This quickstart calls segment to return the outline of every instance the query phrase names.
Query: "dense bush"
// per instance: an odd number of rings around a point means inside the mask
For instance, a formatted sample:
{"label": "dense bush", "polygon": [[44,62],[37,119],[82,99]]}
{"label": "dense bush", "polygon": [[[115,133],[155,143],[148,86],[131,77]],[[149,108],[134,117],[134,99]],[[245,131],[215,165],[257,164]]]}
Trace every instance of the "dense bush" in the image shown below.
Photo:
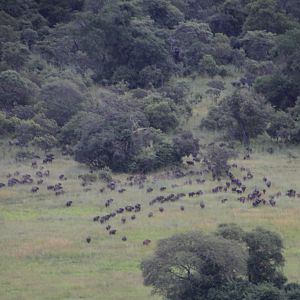
{"label": "dense bush", "polygon": [[[300,93],[299,16],[300,7],[297,1],[264,0],[157,0],[153,1],[93,0],[38,0],[0,1],[0,113],[1,134],[21,138],[22,145],[33,143],[44,149],[53,147],[68,148],[78,161],[100,168],[108,166],[114,171],[149,171],[179,162],[186,155],[196,155],[199,149],[198,143],[184,128],[193,111],[193,97],[201,100],[202,92],[195,91],[191,78],[221,76],[228,88],[227,80],[229,76],[236,77],[238,70],[240,81],[231,83],[238,91],[223,100],[219,96],[224,87],[218,78],[209,84],[212,97],[218,105],[211,108],[202,125],[225,134],[227,138],[237,139],[246,144],[260,134],[267,132],[272,139],[287,143],[300,143],[300,128],[297,99]],[[256,93],[262,94],[265,98],[240,87],[250,88],[254,85]],[[272,106],[279,112],[274,113]]]}
{"label": "dense bush", "polygon": [[265,103],[265,99],[264,98],[245,89],[235,91],[232,96],[227,97],[220,102],[217,106],[211,108],[206,118],[201,122],[201,126],[205,127],[211,130],[223,130],[228,137],[238,139],[245,145],[249,145],[251,138],[254,138],[265,131],[269,122],[270,117],[273,112],[271,107]]}
{"label": "dense bush", "polygon": [[32,86],[30,86],[29,81],[24,78],[18,73],[16,71],[8,70],[9,71],[4,71],[0,73],[0,108],[6,110],[11,110],[14,106],[19,105],[25,105],[29,104],[32,100],[33,94]]}

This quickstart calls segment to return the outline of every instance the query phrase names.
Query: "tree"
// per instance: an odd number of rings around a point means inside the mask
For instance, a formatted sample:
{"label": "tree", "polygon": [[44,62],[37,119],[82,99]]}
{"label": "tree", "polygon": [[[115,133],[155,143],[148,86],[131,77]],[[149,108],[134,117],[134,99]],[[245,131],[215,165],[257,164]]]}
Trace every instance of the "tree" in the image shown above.
{"label": "tree", "polygon": [[11,110],[14,106],[19,105],[25,105],[29,104],[32,100],[33,96],[33,89],[30,85],[30,81],[21,76],[18,72],[10,70],[0,72],[0,108],[7,110]]}
{"label": "tree", "polygon": [[300,28],[295,28],[295,29],[287,31],[285,34],[281,35],[277,38],[275,47],[274,52],[283,63],[283,71],[290,79],[294,84],[298,86],[299,91],[299,85],[298,83],[300,79],[300,56],[297,50],[300,46]]}
{"label": "tree", "polygon": [[174,59],[177,64],[182,63],[184,65],[186,72],[191,73],[191,71],[198,71],[198,65],[200,60],[204,54],[208,54],[210,50],[210,44],[213,39],[213,34],[208,24],[204,23],[198,23],[194,21],[187,21],[179,24],[174,30],[171,35],[171,51]]}
{"label": "tree", "polygon": [[249,14],[244,24],[244,31],[265,30],[274,33],[281,34],[295,25],[280,9],[279,5],[277,0],[255,0],[250,2],[247,7],[249,12]]}
{"label": "tree", "polygon": [[[270,136],[278,141],[280,137],[280,133],[284,130],[290,131],[289,130],[295,127],[295,123],[291,115],[283,111],[277,111],[271,116],[270,123],[266,131]],[[284,142],[288,142],[287,138]]]}
{"label": "tree", "polygon": [[205,127],[211,130],[225,130],[225,134],[229,137],[239,139],[244,145],[248,146],[251,138],[254,138],[265,131],[272,111],[271,107],[266,104],[264,98],[259,95],[244,89],[234,91],[232,96],[227,97],[221,101],[218,105],[210,110],[207,117],[201,122],[201,126]]}
{"label": "tree", "polygon": [[230,224],[219,224],[218,227],[216,234],[219,236],[221,236],[226,239],[234,240],[239,242],[243,242],[244,241],[245,233],[242,229],[242,228],[238,226],[239,225],[232,223],[228,223]]}
{"label": "tree", "polygon": [[167,132],[171,130],[176,128],[178,124],[178,120],[175,109],[174,105],[171,105],[171,103],[167,101],[159,101],[161,102],[152,103],[146,106],[145,109],[145,113],[150,123],[151,127],[158,129],[160,129],[165,132]]}
{"label": "tree", "polygon": [[212,55],[204,55],[200,62],[200,72],[202,72],[206,73],[210,76],[213,77],[217,75],[218,71],[218,67]]}
{"label": "tree", "polygon": [[176,154],[180,160],[182,157],[192,155],[196,157],[199,151],[199,141],[193,136],[192,132],[188,131],[183,131],[174,138],[173,141],[174,147]]}
{"label": "tree", "polygon": [[255,285],[244,280],[240,280],[236,281],[230,282],[218,289],[214,289],[210,290],[207,300],[285,300],[284,292],[270,284],[261,284]]}
{"label": "tree", "polygon": [[106,2],[99,13],[95,15],[84,16],[82,20],[83,25],[80,30],[79,34],[76,35],[80,49],[85,52],[92,63],[92,68],[95,73],[94,80],[100,82],[104,80],[110,82],[115,79],[127,81],[130,88],[143,87],[148,83],[143,80],[139,81],[139,73],[145,78],[146,67],[151,67],[152,79],[155,77],[155,84],[162,84],[170,75],[173,65],[171,57],[167,49],[166,36],[156,34],[157,30],[152,22],[146,18],[140,18],[142,13],[138,7],[129,2],[115,0]]}
{"label": "tree", "polygon": [[245,267],[246,256],[242,248],[237,242],[226,240],[220,237],[202,235],[202,233],[188,233],[176,235],[170,238],[159,241],[154,256],[143,261],[141,265],[143,273],[145,285],[153,287],[153,292],[161,295],[167,299],[184,299],[188,300],[205,299],[209,290],[213,288],[219,287],[223,284],[244,275],[246,270]]}
{"label": "tree", "polygon": [[59,126],[63,125],[75,114],[80,110],[81,105],[84,100],[84,95],[80,91],[78,87],[72,82],[68,80],[56,80],[51,82],[44,85],[41,90],[41,98],[44,104],[45,108],[45,115],[49,118],[55,120]]}
{"label": "tree", "polygon": [[246,234],[244,239],[248,247],[249,254],[248,263],[248,271],[249,281],[256,284],[266,282],[273,284],[280,287],[285,283],[286,279],[281,270],[284,264],[284,258],[282,254],[283,249],[283,245],[282,240],[279,235],[273,232],[258,227],[253,231]]}
{"label": "tree", "polygon": [[247,265],[248,270],[247,273],[249,282],[257,285],[266,283],[281,288],[286,281],[286,279],[282,272],[282,268],[284,265],[284,258],[282,253],[283,249],[283,244],[282,240],[278,234],[264,229],[260,227],[258,227],[250,232],[245,232],[235,224],[222,224],[218,226],[217,234],[227,239],[234,240],[245,243],[247,247],[249,255]]}
{"label": "tree", "polygon": [[281,74],[276,74],[274,75],[268,75],[262,76],[257,78],[254,85],[256,92],[261,94],[265,96],[265,97],[275,108],[285,110],[290,107],[294,106],[299,92],[299,88],[295,82],[294,82],[286,76]]}
{"label": "tree", "polygon": [[223,175],[228,171],[230,167],[228,164],[228,160],[233,157],[235,156],[235,154],[233,150],[224,147],[220,147],[220,146],[213,143],[212,144],[208,146],[205,156],[205,160],[208,166],[212,173],[213,179],[215,179],[215,178]]}
{"label": "tree", "polygon": [[263,31],[248,31],[240,41],[242,47],[245,51],[247,56],[252,59],[257,60],[266,60],[270,58],[271,56],[271,50],[275,45],[275,35],[269,32]]}
{"label": "tree", "polygon": [[153,1],[144,0],[144,5],[151,18],[158,24],[161,26],[164,26],[171,29],[175,27],[180,22],[184,20],[184,16],[182,12],[176,7],[171,4],[168,0],[151,0]]}
{"label": "tree", "polygon": [[25,64],[25,63],[29,61],[30,52],[26,46],[18,42],[17,43],[13,42],[7,42],[2,46],[1,61],[6,65],[8,69],[13,69],[19,71],[20,71]]}
{"label": "tree", "polygon": [[209,19],[209,23],[211,28],[214,33],[221,33],[225,34],[229,36],[237,36],[241,30],[241,25],[239,21],[235,18],[232,15],[223,13],[218,13],[220,14],[215,14]]}
{"label": "tree", "polygon": [[71,15],[72,12],[81,10],[83,6],[85,0],[41,0],[39,2],[39,11],[49,22],[51,26],[54,26],[56,23],[61,22],[67,21],[70,19]]}

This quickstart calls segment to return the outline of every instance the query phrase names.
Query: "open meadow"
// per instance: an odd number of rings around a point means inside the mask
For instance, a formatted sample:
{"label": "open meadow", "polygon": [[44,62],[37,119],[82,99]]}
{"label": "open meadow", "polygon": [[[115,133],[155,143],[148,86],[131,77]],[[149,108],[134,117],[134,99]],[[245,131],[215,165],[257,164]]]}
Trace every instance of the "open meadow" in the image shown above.
{"label": "open meadow", "polygon": [[[286,264],[284,271],[290,281],[300,282],[300,198],[289,198],[285,194],[290,188],[300,192],[300,158],[291,157],[291,153],[276,149],[273,155],[261,152],[254,152],[250,160],[237,159],[231,162],[237,164],[239,168],[232,168],[234,176],[241,178],[244,172],[239,167],[249,168],[254,177],[245,181],[246,188],[245,196],[255,188],[266,189],[265,199],[281,191],[282,196],[278,197],[274,207],[268,204],[253,208],[251,202],[241,203],[236,199],[241,196],[231,192],[212,193],[212,188],[221,184],[225,185],[225,179],[220,182],[212,181],[210,175],[198,175],[205,168],[199,163],[184,169],[186,176],[176,179],[171,171],[148,175],[142,189],[139,185],[130,185],[126,175],[113,175],[117,185],[114,192],[107,188],[105,183],[99,181],[83,187],[78,175],[88,173],[88,169],[72,160],[57,156],[52,163],[43,165],[39,159],[37,169],[32,168],[31,161],[17,162],[13,159],[15,150],[1,152],[0,182],[7,184],[7,174],[30,174],[34,180],[34,184],[17,184],[12,187],[6,186],[0,189],[0,300],[67,299],[99,299],[104,300],[151,299],[156,300],[160,297],[152,296],[149,288],[143,286],[143,280],[139,266],[142,259],[152,254],[159,239],[168,237],[175,233],[199,230],[207,233],[216,230],[218,224],[235,222],[246,230],[259,226],[278,232],[284,240]],[[118,214],[105,223],[93,222],[95,216],[102,216],[126,205],[132,205],[141,204],[141,211]],[[160,195],[166,196],[170,194],[184,193],[187,195],[174,202],[156,203],[150,206],[149,201]],[[38,179],[35,173],[41,168],[51,171],[49,177],[44,177],[38,192],[32,193],[31,188]],[[61,181],[65,193],[57,196],[53,190],[48,190],[47,185],[54,185]],[[110,236],[105,227],[109,224],[118,231]],[[188,198],[188,193],[203,190],[203,195]],[[271,188],[266,188],[263,180],[264,175],[272,182]],[[110,206],[105,207],[106,199],[114,199]],[[142,245],[145,239],[151,240],[150,245]],[[196,179],[206,179],[205,183],[197,183]],[[205,208],[200,208],[200,201],[205,202]],[[67,180],[58,180],[63,173]],[[72,201],[72,205],[67,208],[66,201]],[[86,237],[91,237],[91,243],[86,242]],[[152,192],[145,191],[150,187],[154,188]],[[117,191],[122,188],[127,190],[121,193]],[[224,203],[220,202],[224,198],[229,199]],[[136,214],[136,219],[131,219],[132,214]],[[125,223],[121,222],[122,217],[127,219]],[[104,192],[98,191],[105,186]],[[127,240],[121,241],[125,235]],[[160,192],[161,187],[167,188]],[[158,211],[162,207],[165,211]],[[148,216],[151,211],[153,216]]]}

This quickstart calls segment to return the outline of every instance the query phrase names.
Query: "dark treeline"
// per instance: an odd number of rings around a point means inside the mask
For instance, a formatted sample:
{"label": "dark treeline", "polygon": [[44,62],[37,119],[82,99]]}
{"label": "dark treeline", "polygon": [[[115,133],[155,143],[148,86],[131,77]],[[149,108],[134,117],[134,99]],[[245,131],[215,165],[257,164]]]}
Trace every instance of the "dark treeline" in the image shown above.
{"label": "dark treeline", "polygon": [[[46,150],[56,147],[62,148],[65,153],[73,155],[77,161],[96,167],[108,166],[115,171],[149,171],[180,161],[184,155],[196,155],[199,149],[198,142],[191,133],[184,130],[184,121],[191,116],[192,107],[188,100],[189,88],[186,83],[171,79],[205,75],[210,77],[225,78],[230,75],[232,67],[243,75],[240,80],[234,83],[236,90],[233,95],[224,99],[209,111],[208,117],[202,121],[201,126],[221,132],[248,145],[251,139],[262,133],[267,133],[271,139],[292,143],[300,143],[300,53],[300,2],[295,0],[131,0],[126,1],[116,0],[0,0],[0,135],[14,137],[15,143],[22,146],[32,144]],[[212,93],[218,93],[222,88],[222,80],[213,80],[211,86]]]}

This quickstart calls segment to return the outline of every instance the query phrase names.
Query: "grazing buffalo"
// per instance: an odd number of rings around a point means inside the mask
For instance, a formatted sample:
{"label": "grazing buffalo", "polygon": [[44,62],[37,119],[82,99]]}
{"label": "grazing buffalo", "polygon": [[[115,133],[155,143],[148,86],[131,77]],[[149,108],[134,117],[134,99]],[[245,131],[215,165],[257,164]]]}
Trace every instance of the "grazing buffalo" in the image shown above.
{"label": "grazing buffalo", "polygon": [[15,178],[9,178],[7,185],[10,187],[11,187],[21,182],[17,179]]}
{"label": "grazing buffalo", "polygon": [[109,235],[115,235],[117,231],[116,229],[112,229],[109,231]]}
{"label": "grazing buffalo", "polygon": [[0,188],[6,187],[5,186],[5,184],[4,183],[0,183]]}
{"label": "grazing buffalo", "polygon": [[289,189],[286,194],[287,196],[291,198],[292,196],[294,198],[296,195],[296,190],[292,189]]}
{"label": "grazing buffalo", "polygon": [[151,218],[149,217],[153,217],[153,212],[149,212],[151,213],[148,213],[148,217]]}
{"label": "grazing buffalo", "polygon": [[119,214],[120,214],[124,212],[124,208],[119,208],[115,211]]}
{"label": "grazing buffalo", "polygon": [[65,205],[67,207],[71,207],[71,206],[73,202],[74,201],[67,201]]}
{"label": "grazing buffalo", "polygon": [[185,208],[182,204],[182,206],[180,206],[180,210],[183,211],[185,210]]}
{"label": "grazing buffalo", "polygon": [[49,177],[50,173],[49,169],[48,171],[47,169],[43,174],[43,176],[48,177]]}
{"label": "grazing buffalo", "polygon": [[159,210],[161,213],[164,212],[164,208],[162,207],[160,207]]}
{"label": "grazing buffalo", "polygon": [[60,174],[62,175],[59,175],[59,180],[67,180],[67,179],[64,174]]}
{"label": "grazing buffalo", "polygon": [[35,186],[34,186],[31,188],[31,192],[34,193],[35,193],[39,191],[39,187]]}
{"label": "grazing buffalo", "polygon": [[135,220],[136,219],[136,215],[132,215],[131,218],[131,220]]}
{"label": "grazing buffalo", "polygon": [[143,241],[143,245],[146,246],[148,246],[151,242],[151,240],[147,239]]}
{"label": "grazing buffalo", "polygon": [[37,171],[36,174],[36,176],[42,178],[43,177],[43,173],[41,171]]}
{"label": "grazing buffalo", "polygon": [[32,168],[34,168],[34,169],[38,167],[38,164],[36,160],[33,160],[31,164]]}
{"label": "grazing buffalo", "polygon": [[127,241],[127,237],[125,236],[123,236],[122,239],[122,241]]}
{"label": "grazing buffalo", "polygon": [[86,242],[89,243],[91,242],[91,237],[88,236],[86,239]]}
{"label": "grazing buffalo", "polygon": [[148,189],[147,187],[147,193],[149,193],[153,191],[153,188],[149,187]]}
{"label": "grazing buffalo", "polygon": [[100,218],[100,216],[95,216],[93,219],[94,222],[99,222]]}
{"label": "grazing buffalo", "polygon": [[202,200],[200,203],[200,206],[203,210],[205,208],[205,204]]}

